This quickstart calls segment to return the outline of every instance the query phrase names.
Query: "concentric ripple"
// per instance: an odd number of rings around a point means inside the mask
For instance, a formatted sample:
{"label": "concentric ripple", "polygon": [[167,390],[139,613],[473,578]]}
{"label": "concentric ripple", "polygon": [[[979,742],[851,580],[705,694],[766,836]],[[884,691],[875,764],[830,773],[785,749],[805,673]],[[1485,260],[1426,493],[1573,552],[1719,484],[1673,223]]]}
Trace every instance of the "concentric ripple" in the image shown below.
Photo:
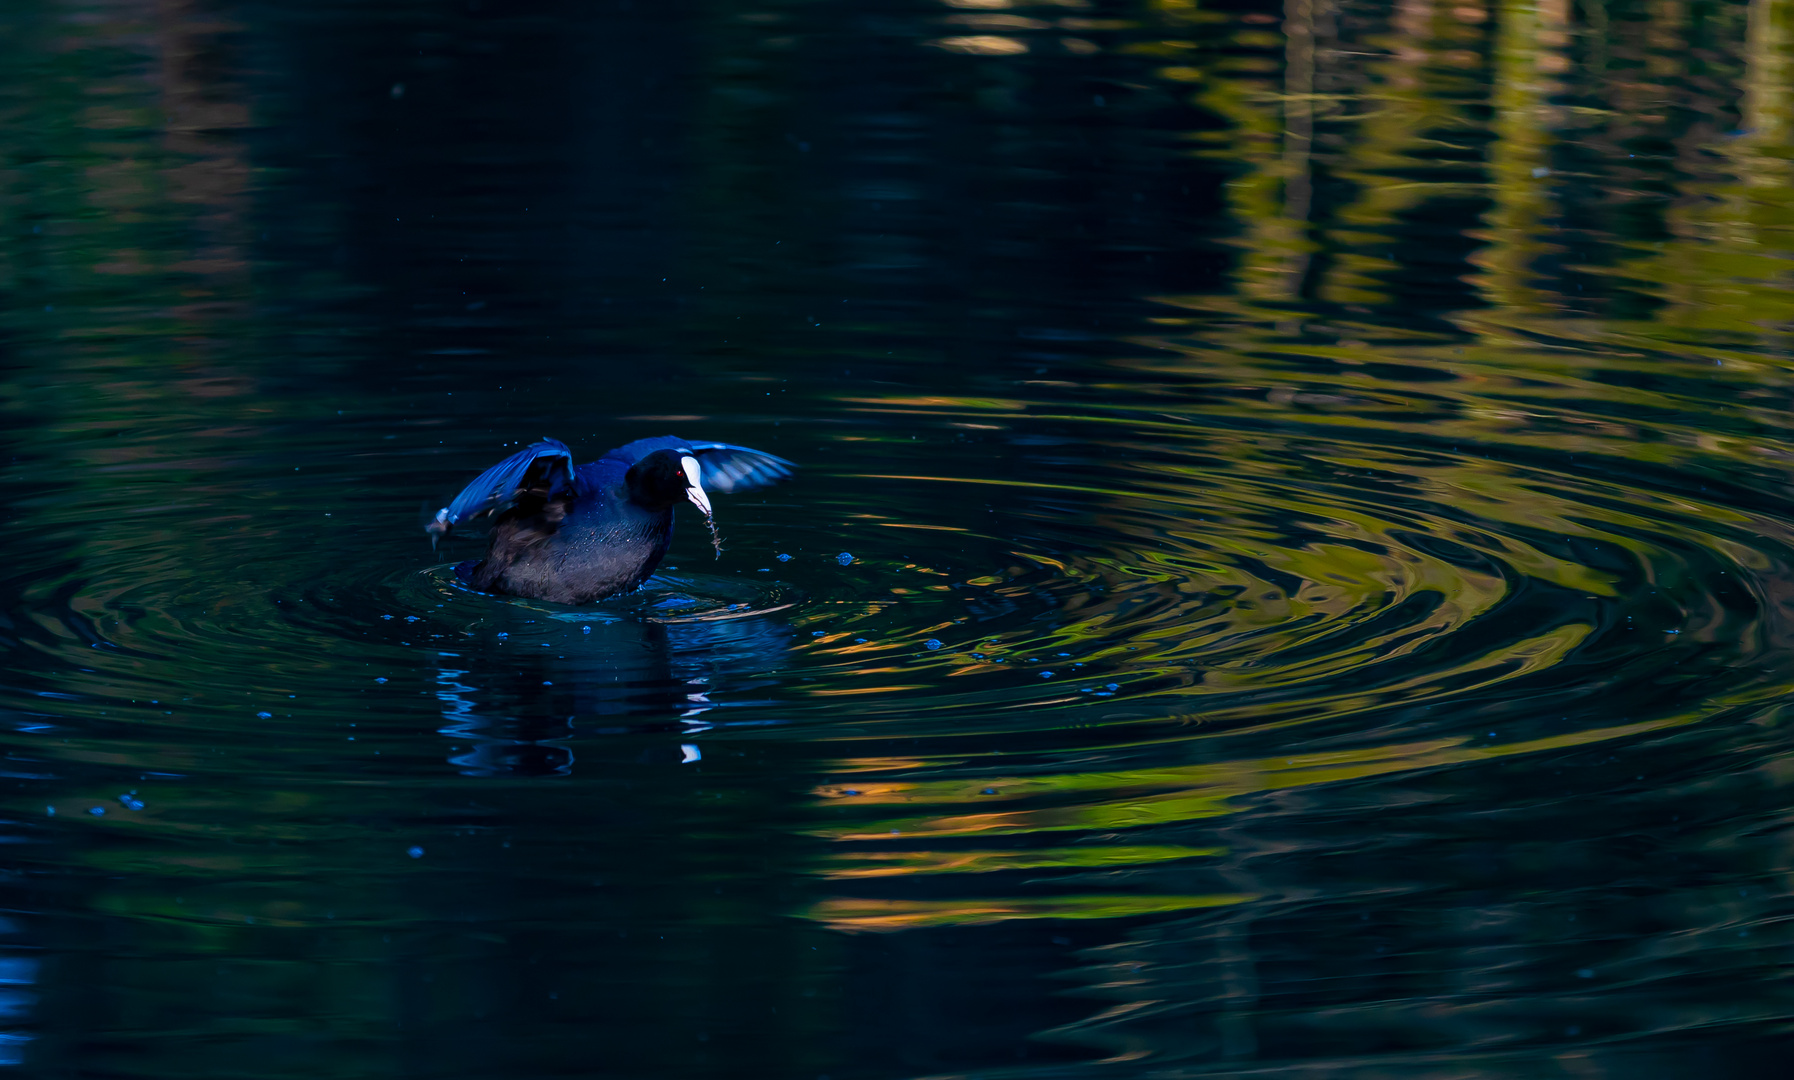
{"label": "concentric ripple", "polygon": [[[901,591],[819,619],[831,693],[859,692],[855,745],[813,791],[831,821],[814,832],[833,846],[816,871],[839,890],[809,912],[835,929],[884,931],[1042,919],[1140,919],[1184,912],[1186,936],[1238,909],[1275,919],[1290,885],[1267,863],[1241,864],[1238,816],[1288,807],[1284,829],[1321,829],[1297,809],[1344,785],[1371,785],[1386,806],[1476,804],[1476,795],[1433,788],[1434,776],[1538,770],[1552,776],[1660,748],[1695,724],[1710,738],[1771,712],[1792,687],[1794,545],[1777,478],[1760,467],[1789,448],[1778,433],[1739,443],[1678,436],[1670,418],[1701,409],[1714,387],[1672,377],[1684,360],[1666,359],[1632,407],[1666,419],[1654,433],[1598,417],[1613,392],[1595,393],[1582,369],[1565,379],[1512,354],[1455,363],[1454,374],[1389,362],[1376,378],[1316,379],[1314,354],[1293,354],[1287,367],[1261,355],[1249,365],[1191,364],[1176,375],[1213,378],[1205,400],[1176,414],[1135,400],[859,399],[865,416],[992,434],[1022,461],[1001,469],[877,474],[910,514],[949,505],[969,557],[932,564],[947,592]],[[897,669],[871,669],[843,637],[903,636]],[[1112,1045],[1133,1022],[1116,1018],[1065,1035]],[[1493,410],[1489,383],[1509,382],[1532,408]],[[1342,381],[1356,400],[1320,389]]]}
{"label": "concentric ripple", "polygon": [[[698,528],[679,534],[669,564],[640,592],[581,609],[469,591],[403,518],[338,475],[296,484],[271,465],[217,508],[160,507],[153,484],[120,483],[78,510],[50,503],[33,512],[52,553],[6,578],[11,675],[0,695],[34,816],[173,839],[217,829],[214,789],[248,772],[307,808],[254,827],[322,843],[345,829],[325,792],[380,790],[384,816],[411,797],[496,786],[608,776],[628,791],[641,768],[726,777],[764,802],[737,826],[794,845],[781,911],[835,932],[892,932],[1036,922],[1088,927],[1146,966],[1159,940],[1208,942],[1223,968],[1236,923],[1297,920],[1314,905],[1382,904],[1459,885],[1415,880],[1412,858],[1381,866],[1377,853],[1448,849],[1496,813],[1562,832],[1586,812],[1569,778],[1612,774],[1601,803],[1673,826],[1767,734],[1794,682],[1794,542],[1778,463],[1794,457],[1781,426],[1721,438],[1679,422],[1718,390],[1666,359],[1646,388],[1620,390],[1628,365],[1591,359],[1566,374],[1525,352],[1458,359],[1446,373],[1387,348],[1366,375],[1350,350],[1283,347],[1245,361],[1177,351],[1175,360],[1109,361],[1126,385],[1070,383],[1015,397],[843,397],[828,408],[854,417],[851,438],[815,424],[813,464],[777,502],[720,502],[729,546],[719,561]],[[1067,1043],[1124,1047],[1152,1010],[1096,963],[1086,989],[1126,1009],[1048,1034]],[[1153,969],[1138,993],[1193,1002],[1201,976]],[[1597,866],[1609,837],[1593,827],[1562,841]],[[1776,383],[1780,371],[1735,357],[1727,376]],[[1635,841],[1664,858],[1698,858],[1693,841]],[[1656,943],[1582,964],[1638,968]],[[1651,426],[1606,416],[1616,393]],[[1329,864],[1330,843],[1354,852],[1354,870]],[[203,553],[181,540],[197,527],[210,539]],[[1769,933],[1755,908],[1740,929]]]}

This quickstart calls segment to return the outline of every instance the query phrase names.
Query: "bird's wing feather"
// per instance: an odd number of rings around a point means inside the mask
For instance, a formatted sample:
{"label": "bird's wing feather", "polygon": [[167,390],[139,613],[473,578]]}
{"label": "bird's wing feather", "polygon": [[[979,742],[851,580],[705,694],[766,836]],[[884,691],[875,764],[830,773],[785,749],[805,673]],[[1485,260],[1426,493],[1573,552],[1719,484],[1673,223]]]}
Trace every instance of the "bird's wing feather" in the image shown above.
{"label": "bird's wing feather", "polygon": [[487,513],[502,512],[527,494],[546,499],[575,493],[574,461],[569,449],[557,440],[545,439],[513,455],[483,472],[437,514],[430,527],[432,531],[444,532],[467,520]]}
{"label": "bird's wing feather", "polygon": [[796,465],[780,457],[748,448],[726,444],[693,442],[689,444],[699,464],[703,486],[710,491],[729,493],[751,490],[772,485],[792,476]]}
{"label": "bird's wing feather", "polygon": [[654,452],[669,449],[691,452],[699,462],[701,483],[709,492],[730,493],[765,487],[793,475],[795,464],[768,453],[730,444],[685,440],[671,435],[641,439],[621,446],[605,455],[605,460],[619,462],[625,469]]}

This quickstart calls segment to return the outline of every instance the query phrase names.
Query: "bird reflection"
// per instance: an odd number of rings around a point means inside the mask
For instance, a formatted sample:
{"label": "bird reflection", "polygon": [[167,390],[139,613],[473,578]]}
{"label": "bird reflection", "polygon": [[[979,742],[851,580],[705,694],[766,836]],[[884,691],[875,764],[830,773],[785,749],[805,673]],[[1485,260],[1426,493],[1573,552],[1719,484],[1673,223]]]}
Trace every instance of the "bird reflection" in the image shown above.
{"label": "bird reflection", "polygon": [[571,774],[576,759],[571,744],[575,737],[667,732],[666,745],[651,747],[647,755],[676,762],[698,760],[698,736],[717,725],[718,693],[740,701],[743,693],[768,684],[793,639],[792,630],[780,619],[757,617],[675,622],[614,618],[568,621],[520,620],[515,628],[460,651],[439,653],[436,682],[445,722],[438,731],[454,745],[448,761],[467,776],[538,776]]}

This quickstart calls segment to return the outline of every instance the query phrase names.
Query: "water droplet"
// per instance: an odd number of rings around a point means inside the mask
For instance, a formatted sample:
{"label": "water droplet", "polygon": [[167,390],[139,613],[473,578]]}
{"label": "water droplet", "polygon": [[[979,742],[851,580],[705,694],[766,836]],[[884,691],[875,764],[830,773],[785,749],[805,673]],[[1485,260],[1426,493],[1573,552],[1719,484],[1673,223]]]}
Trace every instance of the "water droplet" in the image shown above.
{"label": "water droplet", "polygon": [[1040,677],[1043,679],[1051,679],[1055,673],[1049,670],[1040,673]]}
{"label": "water droplet", "polygon": [[937,639],[930,638],[923,643],[926,648],[930,650],[937,650],[941,648],[943,643]]}
{"label": "water droplet", "polygon": [[94,806],[88,811],[91,815],[98,816],[103,816],[106,812],[105,808],[100,806]]}
{"label": "water droplet", "polygon": [[389,680],[385,677],[376,677],[374,681],[378,684],[384,684]]}
{"label": "water droplet", "polygon": [[586,626],[582,626],[582,633],[586,634],[590,634],[592,632],[592,628],[588,625]]}
{"label": "water droplet", "polygon": [[789,554],[785,554],[781,553],[776,556],[777,560],[782,563],[792,561],[790,560],[794,557]]}
{"label": "water droplet", "polygon": [[272,717],[271,713],[265,711],[261,711],[256,714],[257,717],[261,719],[268,719]]}
{"label": "water droplet", "polygon": [[408,856],[414,859],[420,858],[425,854],[425,850],[420,846],[413,846],[407,849]]}
{"label": "water droplet", "polygon": [[851,553],[843,552],[836,556],[836,560],[840,565],[845,566],[849,565],[855,561],[854,557]]}

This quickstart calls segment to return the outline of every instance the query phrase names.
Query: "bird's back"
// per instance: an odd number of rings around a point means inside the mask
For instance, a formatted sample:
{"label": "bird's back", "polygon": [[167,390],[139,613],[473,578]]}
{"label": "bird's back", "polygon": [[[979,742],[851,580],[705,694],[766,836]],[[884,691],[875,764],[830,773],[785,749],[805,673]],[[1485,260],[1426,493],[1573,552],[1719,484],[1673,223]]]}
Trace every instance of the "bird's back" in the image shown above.
{"label": "bird's back", "polygon": [[476,567],[471,582],[478,588],[572,604],[583,603],[637,587],[650,576],[665,554],[672,534],[672,509],[650,511],[632,501],[622,478],[628,467],[611,454],[601,461],[578,467],[580,498],[548,503],[540,512],[524,517],[502,516],[493,528],[487,559]]}

